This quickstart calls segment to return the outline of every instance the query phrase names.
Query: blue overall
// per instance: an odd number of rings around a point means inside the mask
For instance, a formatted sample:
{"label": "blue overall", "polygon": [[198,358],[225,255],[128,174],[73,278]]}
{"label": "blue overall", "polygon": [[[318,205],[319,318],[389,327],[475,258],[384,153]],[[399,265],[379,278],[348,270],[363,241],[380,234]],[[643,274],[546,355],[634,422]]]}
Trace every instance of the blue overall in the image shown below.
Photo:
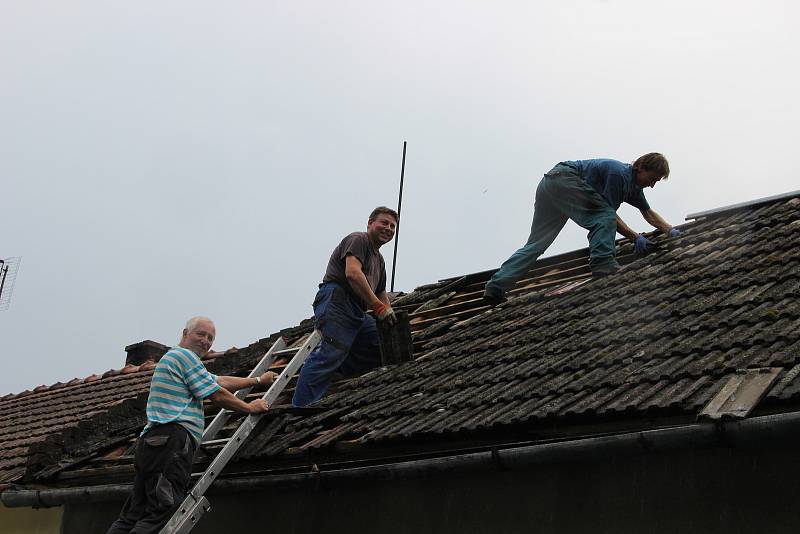
{"label": "blue overall", "polygon": [[292,402],[293,406],[300,407],[306,406],[320,399],[326,393],[335,371],[347,376],[357,375],[380,365],[379,338],[374,318],[364,312],[359,302],[337,283],[328,282],[321,285],[314,302],[315,328],[322,333],[323,339],[319,346],[311,353],[301,369]]}
{"label": "blue overall", "polygon": [[486,284],[486,294],[501,295],[513,288],[516,282],[523,278],[535,261],[550,246],[570,218],[588,231],[591,271],[613,270],[619,266],[615,258],[616,212],[603,197],[581,178],[579,170],[562,163],[557,165],[543,177],[536,190],[533,220],[527,243],[502,264],[500,268]]}

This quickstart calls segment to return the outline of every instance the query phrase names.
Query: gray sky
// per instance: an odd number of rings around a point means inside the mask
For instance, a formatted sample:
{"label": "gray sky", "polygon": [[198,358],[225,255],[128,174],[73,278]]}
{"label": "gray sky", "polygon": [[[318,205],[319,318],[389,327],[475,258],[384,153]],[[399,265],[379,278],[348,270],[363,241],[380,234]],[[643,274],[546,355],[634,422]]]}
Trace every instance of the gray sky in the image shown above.
{"label": "gray sky", "polygon": [[[204,313],[217,321],[217,350],[247,344],[311,315],[311,302],[332,248],[349,232],[363,229],[373,206],[396,203],[402,140],[409,142],[396,288],[406,291],[441,278],[496,267],[528,238],[535,183],[558,160],[607,157],[629,161],[645,152],[660,151],[669,157],[673,175],[647,194],[652,206],[675,225],[692,212],[799,189],[794,169],[789,166],[797,139],[800,49],[797,2],[685,1],[381,2],[36,1],[0,1],[0,257],[23,256],[10,309],[0,312],[0,395],[123,366],[125,345],[146,339],[174,344],[186,318]],[[586,247],[585,232],[571,223],[547,254]],[[636,210],[623,208],[620,215],[636,230],[649,229]],[[391,266],[392,243],[382,250]]]}

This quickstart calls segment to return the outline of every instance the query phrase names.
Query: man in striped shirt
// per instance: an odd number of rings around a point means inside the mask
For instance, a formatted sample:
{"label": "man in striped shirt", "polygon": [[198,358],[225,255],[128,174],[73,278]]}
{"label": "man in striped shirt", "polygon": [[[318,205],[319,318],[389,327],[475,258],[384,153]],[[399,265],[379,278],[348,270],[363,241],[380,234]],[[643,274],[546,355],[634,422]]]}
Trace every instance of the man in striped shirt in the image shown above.
{"label": "man in striped shirt", "polygon": [[112,524],[107,534],[139,534],[159,532],[183,500],[190,477],[194,453],[202,438],[204,424],[203,399],[207,398],[219,407],[250,414],[262,413],[268,410],[267,402],[260,398],[249,403],[234,397],[233,392],[248,387],[271,384],[277,375],[269,371],[256,378],[244,378],[229,376],[217,376],[208,372],[201,360],[209,351],[215,337],[215,328],[212,321],[204,317],[195,317],[188,321],[178,345],[166,353],[159,361],[153,373],[146,410],[148,422],[137,443],[134,464],[136,475],[132,491],[122,510],[119,519]]}

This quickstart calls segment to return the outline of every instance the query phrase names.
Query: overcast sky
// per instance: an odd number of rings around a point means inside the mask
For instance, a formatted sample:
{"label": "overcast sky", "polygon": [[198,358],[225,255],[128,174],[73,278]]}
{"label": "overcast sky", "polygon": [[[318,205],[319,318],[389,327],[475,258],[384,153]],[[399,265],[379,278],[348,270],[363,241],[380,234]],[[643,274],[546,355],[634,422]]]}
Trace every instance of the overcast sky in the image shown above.
{"label": "overcast sky", "polygon": [[[189,316],[206,314],[217,322],[216,350],[243,346],[311,315],[311,303],[331,250],[346,233],[364,229],[368,213],[378,204],[396,206],[402,141],[409,141],[396,288],[404,291],[451,276],[495,268],[528,238],[534,189],[541,175],[560,160],[606,157],[629,161],[648,151],[662,151],[670,160],[673,175],[646,194],[653,208],[675,225],[693,212],[799,189],[794,165],[800,115],[798,3],[787,1],[527,1],[521,2],[383,1],[335,2],[70,1],[0,0],[0,257],[23,257],[10,308],[0,312],[0,395],[123,367],[126,345],[146,339],[173,344]],[[586,247],[585,232],[571,223],[547,254]],[[636,209],[622,208],[621,215],[637,231],[649,230]],[[390,266],[393,243],[382,249]]]}

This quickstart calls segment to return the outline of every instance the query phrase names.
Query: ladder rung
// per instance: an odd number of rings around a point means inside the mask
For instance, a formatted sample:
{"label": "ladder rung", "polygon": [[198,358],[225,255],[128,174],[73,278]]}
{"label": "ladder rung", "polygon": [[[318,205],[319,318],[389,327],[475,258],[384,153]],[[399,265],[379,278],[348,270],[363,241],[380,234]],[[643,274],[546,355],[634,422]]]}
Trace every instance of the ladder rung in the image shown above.
{"label": "ladder rung", "polygon": [[289,348],[277,351],[276,351],[272,354],[276,357],[292,355],[296,353],[299,349],[299,347],[292,347],[294,348]]}
{"label": "ladder rung", "polygon": [[202,443],[201,446],[217,445],[221,444],[225,444],[229,442],[231,438],[219,438],[221,439],[216,439],[207,441]]}

